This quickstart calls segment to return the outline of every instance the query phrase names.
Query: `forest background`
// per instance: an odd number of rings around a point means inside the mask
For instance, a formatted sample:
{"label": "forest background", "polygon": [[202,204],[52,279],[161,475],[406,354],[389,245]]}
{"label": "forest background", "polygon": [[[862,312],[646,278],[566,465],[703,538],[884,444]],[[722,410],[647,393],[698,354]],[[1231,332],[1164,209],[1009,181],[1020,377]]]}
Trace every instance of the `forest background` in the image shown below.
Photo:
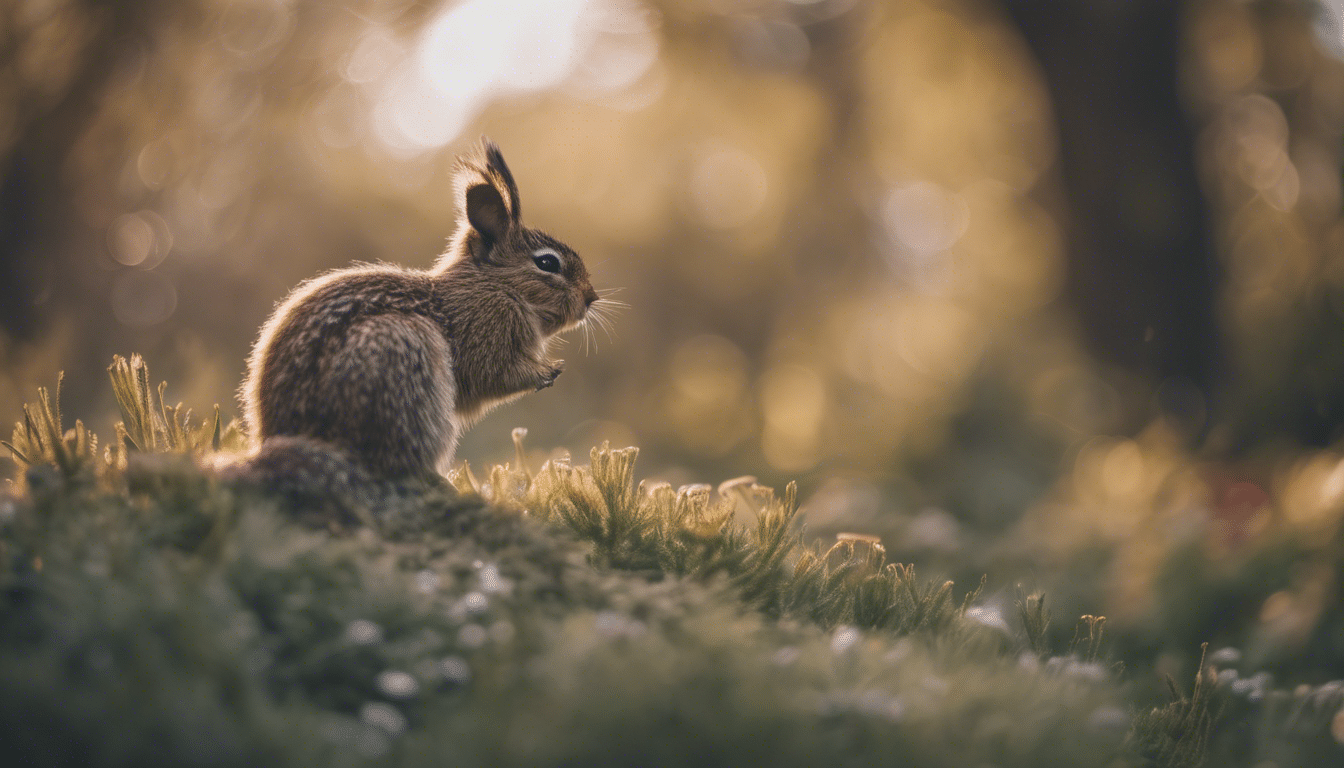
{"label": "forest background", "polygon": [[[234,395],[252,339],[275,302],[305,277],[358,260],[429,266],[452,231],[451,158],[484,132],[501,144],[523,190],[526,219],[580,249],[600,286],[629,304],[610,336],[572,337],[557,387],[496,412],[473,430],[457,454],[479,464],[510,459],[512,426],[528,427],[532,464],[606,441],[640,446],[643,474],[676,484],[752,475],[777,488],[796,478],[811,534],[878,534],[894,557],[972,583],[992,571],[988,597],[1005,611],[1021,578],[1048,591],[1062,616],[1105,613],[1123,651],[1174,673],[1191,670],[1201,641],[1249,646],[1257,664],[1315,683],[1344,675],[1336,551],[1344,488],[1338,441],[1344,417],[1344,239],[1340,142],[1344,129],[1344,20],[1339,3],[1217,0],[1035,3],[1028,0],[602,0],[375,2],[17,0],[0,11],[0,409],[12,417],[63,369],[66,418],[108,424],[117,412],[103,372],[113,354],[143,353],[172,385],[168,399],[238,414]],[[1290,540],[1295,543],[1266,576],[1252,567]]]}

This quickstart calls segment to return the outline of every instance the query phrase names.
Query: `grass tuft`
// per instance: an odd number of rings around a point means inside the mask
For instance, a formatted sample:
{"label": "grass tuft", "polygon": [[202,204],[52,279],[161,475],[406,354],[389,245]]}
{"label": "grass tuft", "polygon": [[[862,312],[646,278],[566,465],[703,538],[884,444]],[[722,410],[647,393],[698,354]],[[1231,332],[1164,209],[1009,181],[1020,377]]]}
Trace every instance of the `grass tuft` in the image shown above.
{"label": "grass tuft", "polygon": [[129,452],[171,452],[189,454],[221,450],[226,444],[233,445],[241,440],[237,426],[231,423],[227,436],[221,425],[219,405],[215,404],[213,420],[195,424],[191,409],[184,410],[182,402],[170,407],[165,399],[167,382],[161,382],[156,393],[151,390],[148,366],[138,353],[128,360],[116,355],[108,370],[122,419],[116,427],[120,441]]}
{"label": "grass tuft", "polygon": [[1143,765],[1167,768],[1198,768],[1204,764],[1210,737],[1218,717],[1218,711],[1214,704],[1214,688],[1209,683],[1209,676],[1217,677],[1204,664],[1207,647],[1206,642],[1202,647],[1200,662],[1191,694],[1186,697],[1171,676],[1165,677],[1172,699],[1167,705],[1140,714],[1135,718],[1131,737]]}

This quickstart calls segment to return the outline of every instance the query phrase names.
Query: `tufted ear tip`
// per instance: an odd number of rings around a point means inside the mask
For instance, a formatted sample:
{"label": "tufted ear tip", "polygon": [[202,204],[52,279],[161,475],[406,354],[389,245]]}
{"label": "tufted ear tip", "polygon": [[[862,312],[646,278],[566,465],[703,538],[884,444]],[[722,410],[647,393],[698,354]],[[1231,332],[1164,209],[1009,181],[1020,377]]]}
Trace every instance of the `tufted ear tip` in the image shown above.
{"label": "tufted ear tip", "polygon": [[473,151],[458,158],[455,179],[460,209],[470,217],[470,201],[466,198],[469,191],[480,185],[491,185],[502,202],[508,223],[515,225],[520,222],[521,213],[517,186],[498,146],[489,137],[481,135]]}
{"label": "tufted ear tip", "polygon": [[477,142],[481,156],[485,157],[488,165],[503,164],[503,159],[502,152],[497,144],[487,136],[482,133]]}

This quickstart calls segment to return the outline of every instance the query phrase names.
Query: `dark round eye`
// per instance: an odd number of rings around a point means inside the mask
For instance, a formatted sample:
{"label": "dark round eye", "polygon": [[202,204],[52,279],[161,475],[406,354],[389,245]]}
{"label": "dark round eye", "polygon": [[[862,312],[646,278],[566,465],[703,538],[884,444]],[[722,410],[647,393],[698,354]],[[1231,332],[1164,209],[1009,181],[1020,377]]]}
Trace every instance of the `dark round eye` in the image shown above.
{"label": "dark round eye", "polygon": [[559,258],[555,255],[551,253],[543,253],[534,256],[534,262],[538,268],[545,272],[554,273],[561,273],[561,263]]}

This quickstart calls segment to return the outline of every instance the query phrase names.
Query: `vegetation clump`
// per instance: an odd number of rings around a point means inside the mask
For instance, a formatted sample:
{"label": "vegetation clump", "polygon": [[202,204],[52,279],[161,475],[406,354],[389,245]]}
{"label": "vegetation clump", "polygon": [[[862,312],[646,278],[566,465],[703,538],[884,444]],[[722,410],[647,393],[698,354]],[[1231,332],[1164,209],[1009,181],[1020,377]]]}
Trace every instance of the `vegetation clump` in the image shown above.
{"label": "vegetation clump", "polygon": [[24,469],[0,502],[0,714],[0,739],[16,762],[33,765],[264,764],[280,765],[859,764],[1040,766],[1198,765],[1208,750],[1220,688],[1197,676],[1194,695],[1140,717],[1130,692],[1100,651],[1102,621],[1090,616],[1069,654],[1050,647],[1048,611],[1040,594],[1022,598],[1017,629],[973,590],[921,579],[910,565],[887,562],[880,542],[852,534],[826,550],[806,542],[797,524],[797,492],[792,484],[780,495],[745,478],[718,487],[636,483],[634,449],[595,448],[586,467],[553,460],[533,474],[521,460],[477,475],[465,464],[444,486],[389,499],[359,527],[300,524],[302,510],[221,482],[202,465],[209,454],[241,445],[238,429],[164,405],[164,387],[152,391],[144,362],[135,357],[110,369],[124,418],[108,446],[82,426],[64,430],[56,397],[42,390],[7,444]]}

